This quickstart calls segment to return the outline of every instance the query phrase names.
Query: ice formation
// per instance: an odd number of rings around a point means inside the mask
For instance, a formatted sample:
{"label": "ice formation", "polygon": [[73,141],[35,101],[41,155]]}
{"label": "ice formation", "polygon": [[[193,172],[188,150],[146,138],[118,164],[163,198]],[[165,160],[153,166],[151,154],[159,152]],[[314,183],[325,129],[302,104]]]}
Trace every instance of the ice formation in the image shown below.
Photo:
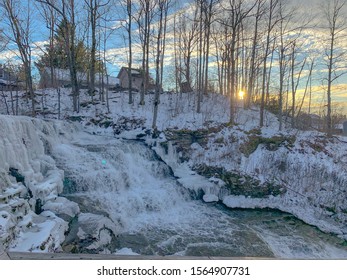
{"label": "ice formation", "polygon": [[62,122],[51,122],[25,117],[17,117],[0,115],[0,237],[0,241],[6,249],[17,251],[31,251],[44,252],[60,250],[60,245],[64,240],[64,234],[68,228],[68,223],[57,216],[63,212],[71,216],[76,215],[79,211],[77,204],[57,197],[62,192],[64,172],[56,167],[55,162],[49,155],[51,147],[56,143],[68,139],[73,130],[73,126]]}

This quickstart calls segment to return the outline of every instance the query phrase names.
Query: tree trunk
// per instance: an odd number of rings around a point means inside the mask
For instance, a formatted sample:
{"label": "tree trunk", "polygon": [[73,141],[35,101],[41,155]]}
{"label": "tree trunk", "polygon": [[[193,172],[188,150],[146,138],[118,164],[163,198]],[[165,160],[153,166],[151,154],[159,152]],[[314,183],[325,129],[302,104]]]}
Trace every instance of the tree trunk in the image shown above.
{"label": "tree trunk", "polygon": [[132,42],[132,30],[131,32],[132,24],[132,0],[127,0],[127,4],[128,22],[128,47],[129,51],[128,70],[128,92],[129,98],[128,102],[129,104],[133,104],[132,87]]}
{"label": "tree trunk", "polygon": [[267,32],[265,47],[263,61],[262,85],[261,92],[260,116],[260,121],[259,123],[260,127],[264,127],[264,116],[265,104],[266,84],[267,64],[267,60],[269,53],[271,32],[273,28],[273,15],[275,7],[279,1],[275,0],[270,0],[269,7],[269,11],[267,27],[266,34]]}
{"label": "tree trunk", "polygon": [[154,132],[155,136],[157,132],[157,124],[158,110],[160,99],[160,95],[162,88],[162,83],[163,63],[162,61],[164,56],[165,46],[166,27],[167,23],[167,17],[169,1],[162,0],[158,2],[159,8],[159,23],[157,39],[156,54],[156,84],[154,104],[154,112],[153,117],[152,128]]}
{"label": "tree trunk", "polygon": [[258,41],[258,27],[261,16],[261,9],[262,1],[258,0],[257,13],[256,12],[255,22],[254,33],[252,43],[251,57],[249,74],[248,87],[246,94],[245,107],[248,108],[250,107],[252,98],[253,96],[255,81],[254,83],[255,77],[256,67],[255,65],[256,49]]}
{"label": "tree trunk", "polygon": [[94,0],[90,0],[89,5],[90,13],[91,31],[92,41],[90,55],[91,56],[90,61],[89,82],[89,94],[94,95],[95,93],[95,74],[96,54],[96,22],[97,4]]}

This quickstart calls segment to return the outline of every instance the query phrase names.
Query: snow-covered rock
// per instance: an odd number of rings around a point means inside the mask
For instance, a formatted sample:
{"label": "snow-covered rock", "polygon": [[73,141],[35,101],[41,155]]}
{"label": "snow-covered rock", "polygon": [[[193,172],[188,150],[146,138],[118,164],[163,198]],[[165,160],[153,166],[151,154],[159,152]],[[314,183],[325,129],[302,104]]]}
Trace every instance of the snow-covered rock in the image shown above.
{"label": "snow-covered rock", "polygon": [[68,229],[68,226],[66,222],[59,218],[53,213],[49,211],[45,211],[38,215],[32,214],[33,216],[32,223],[30,227],[25,230],[19,232],[18,236],[11,242],[9,249],[10,251],[33,252],[53,252],[61,250],[60,246],[63,242],[65,238],[65,233]]}
{"label": "snow-covered rock", "polygon": [[131,256],[139,255],[139,254],[132,251],[132,249],[125,247],[123,248],[122,248],[118,250],[113,254],[118,255],[133,255]]}
{"label": "snow-covered rock", "polygon": [[[182,185],[196,192],[203,191],[203,201],[208,202],[219,200],[231,208],[269,208],[278,209],[292,214],[309,224],[317,226],[324,232],[331,232],[347,239],[347,167],[343,160],[347,157],[347,146],[344,137],[328,139],[317,132],[310,132],[290,131],[279,134],[274,128],[268,127],[261,130],[250,125],[246,121],[243,125],[231,127],[222,127],[216,132],[207,133],[204,139],[199,140],[204,146],[195,143],[191,144],[187,139],[181,140],[177,137],[170,141],[154,147],[159,156],[172,168]],[[200,166],[204,166],[209,170],[222,170],[221,174],[202,173],[198,171]],[[250,178],[248,194],[243,194],[239,186],[248,184],[241,182]],[[194,132],[183,130],[184,135],[194,135]],[[258,191],[266,190],[267,186],[271,191],[265,191],[261,196]],[[237,174],[235,178],[227,176],[231,174]],[[182,134],[179,130],[177,135]],[[253,188],[255,196],[252,195]],[[242,130],[246,128],[252,130]]]}
{"label": "snow-covered rock", "polygon": [[[59,250],[61,244],[64,240],[64,235],[69,225],[53,213],[65,213],[74,217],[79,211],[78,206],[72,203],[67,203],[65,199],[57,197],[63,191],[63,183],[64,173],[56,167],[54,159],[49,155],[52,148],[55,144],[71,138],[71,133],[76,129],[71,124],[55,121],[45,121],[31,118],[0,115],[0,233],[0,241],[5,248],[16,251],[52,251]],[[33,211],[38,211],[43,213],[36,215]],[[42,205],[45,210],[53,210],[41,212]],[[45,205],[48,200],[49,204]]]}
{"label": "snow-covered rock", "polygon": [[67,199],[63,197],[56,197],[50,200],[49,200],[44,204],[43,209],[51,211],[58,215],[66,215],[71,218],[75,217],[80,211],[78,204]]}
{"label": "snow-covered rock", "polygon": [[90,241],[90,245],[85,248],[90,252],[100,252],[100,250],[107,250],[108,246],[112,246],[112,243],[116,234],[116,226],[113,221],[103,215],[99,215],[90,213],[81,213],[78,217],[78,223],[79,227],[77,235],[80,240],[85,240]]}
{"label": "snow-covered rock", "polygon": [[110,230],[115,233],[117,232],[116,229],[116,225],[108,218],[104,216],[90,213],[81,213],[78,217],[78,219],[81,231],[79,232],[78,236],[82,239],[86,238],[87,236],[88,235],[94,238],[98,239],[100,230],[106,228]]}
{"label": "snow-covered rock", "polygon": [[12,234],[14,233],[15,222],[11,215],[6,211],[0,211],[0,240],[1,241],[0,243],[8,243],[10,238],[12,238]]}

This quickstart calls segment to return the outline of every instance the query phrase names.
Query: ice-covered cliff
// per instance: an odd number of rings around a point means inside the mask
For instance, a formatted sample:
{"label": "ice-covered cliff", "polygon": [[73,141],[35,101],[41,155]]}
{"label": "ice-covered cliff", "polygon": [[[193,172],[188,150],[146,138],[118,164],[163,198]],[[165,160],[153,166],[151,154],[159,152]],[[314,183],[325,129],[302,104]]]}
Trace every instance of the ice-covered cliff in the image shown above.
{"label": "ice-covered cliff", "polygon": [[337,234],[347,240],[347,137],[337,137],[329,139],[317,132],[310,132],[290,131],[282,133],[266,128],[262,131],[256,128],[245,130],[245,127],[226,127],[217,128],[213,130],[168,130],[163,140],[159,141],[156,147],[157,152],[173,169],[175,174],[186,187],[194,189],[198,193],[203,191],[205,202],[220,201],[230,208],[269,208],[278,209],[292,214],[309,224],[317,226],[323,231]]}
{"label": "ice-covered cliff", "polygon": [[64,172],[56,167],[55,162],[49,154],[52,147],[55,143],[65,141],[75,128],[67,123],[46,121],[24,117],[17,117],[0,115],[0,241],[6,249],[17,251],[54,251],[60,249],[60,245],[64,240],[64,234],[68,227],[68,223],[56,215],[66,211],[74,216],[79,210],[77,205],[57,196],[62,192]]}

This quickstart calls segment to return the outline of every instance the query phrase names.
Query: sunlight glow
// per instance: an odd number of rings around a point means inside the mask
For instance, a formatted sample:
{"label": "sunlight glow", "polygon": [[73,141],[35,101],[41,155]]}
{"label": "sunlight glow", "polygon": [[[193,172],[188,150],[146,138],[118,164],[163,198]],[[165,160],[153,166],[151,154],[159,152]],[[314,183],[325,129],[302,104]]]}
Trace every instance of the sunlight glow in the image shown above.
{"label": "sunlight glow", "polygon": [[245,92],[243,91],[239,91],[239,99],[242,100],[244,99],[244,96]]}

